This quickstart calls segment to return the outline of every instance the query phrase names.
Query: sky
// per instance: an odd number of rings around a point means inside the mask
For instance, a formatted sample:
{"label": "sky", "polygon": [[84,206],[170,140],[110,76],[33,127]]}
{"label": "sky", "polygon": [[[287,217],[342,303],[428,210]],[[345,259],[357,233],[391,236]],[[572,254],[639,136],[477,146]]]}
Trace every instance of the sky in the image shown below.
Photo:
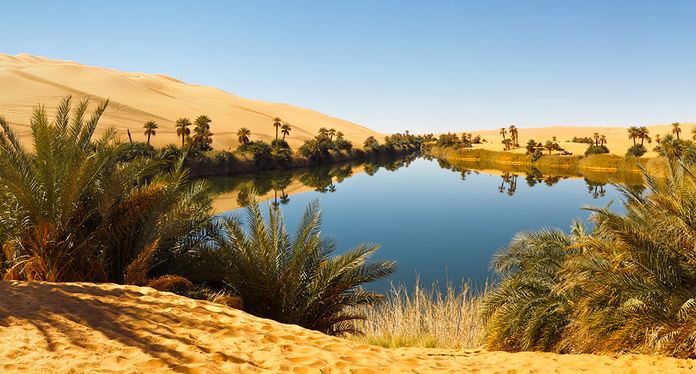
{"label": "sky", "polygon": [[696,33],[694,29],[696,1],[494,1],[320,0],[310,1],[37,1],[1,1],[0,53],[27,53],[127,71],[166,74],[188,82],[218,87],[240,96],[307,107],[384,132],[409,131],[417,133],[497,128],[514,124],[519,127],[559,125],[637,125],[696,121]]}

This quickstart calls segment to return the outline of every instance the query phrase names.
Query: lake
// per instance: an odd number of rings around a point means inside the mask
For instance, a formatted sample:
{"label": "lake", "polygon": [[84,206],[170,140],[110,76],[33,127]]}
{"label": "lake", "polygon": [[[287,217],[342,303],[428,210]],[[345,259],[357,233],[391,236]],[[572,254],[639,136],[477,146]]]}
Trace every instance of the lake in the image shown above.
{"label": "lake", "polygon": [[294,232],[297,223],[307,205],[314,199],[320,199],[323,216],[322,234],[332,236],[337,242],[340,251],[362,243],[378,243],[382,246],[374,258],[395,259],[399,264],[398,272],[388,281],[375,284],[369,288],[385,289],[390,282],[412,286],[418,278],[422,284],[469,281],[477,287],[493,278],[489,266],[492,255],[507,244],[516,232],[527,230],[537,230],[544,227],[558,227],[567,232],[573,219],[587,219],[590,213],[580,208],[586,205],[604,206],[613,202],[613,209],[621,209],[619,190],[604,175],[595,180],[566,175],[542,175],[536,171],[473,170],[464,165],[455,166],[445,162],[412,156],[398,159],[332,165],[304,170],[265,172],[232,177],[210,179],[215,194],[214,207],[225,214],[245,214],[239,207],[242,200],[254,189],[258,191],[265,207],[274,204],[282,207],[289,231]]}

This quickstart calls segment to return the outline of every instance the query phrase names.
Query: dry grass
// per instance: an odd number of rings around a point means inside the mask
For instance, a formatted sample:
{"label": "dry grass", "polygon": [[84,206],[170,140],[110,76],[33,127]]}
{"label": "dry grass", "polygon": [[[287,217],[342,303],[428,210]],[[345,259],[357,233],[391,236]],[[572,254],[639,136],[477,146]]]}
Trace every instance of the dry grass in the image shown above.
{"label": "dry grass", "polygon": [[364,332],[364,335],[354,335],[353,339],[389,348],[404,347],[447,348],[477,348],[482,345],[481,336],[482,323],[479,317],[480,297],[472,291],[468,284],[464,283],[459,289],[448,283],[443,292],[436,283],[429,288],[422,288],[417,281],[415,286],[411,291],[402,285],[398,287],[393,286],[384,303],[368,307],[361,310],[366,316],[366,320],[357,322],[358,329]]}

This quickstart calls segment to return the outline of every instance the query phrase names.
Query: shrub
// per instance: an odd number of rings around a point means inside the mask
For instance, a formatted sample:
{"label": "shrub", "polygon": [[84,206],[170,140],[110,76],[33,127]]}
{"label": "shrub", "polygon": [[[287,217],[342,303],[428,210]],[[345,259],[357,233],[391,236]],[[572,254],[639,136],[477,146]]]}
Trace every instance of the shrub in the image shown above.
{"label": "shrub", "polygon": [[567,257],[578,250],[568,250],[573,241],[560,230],[547,229],[537,232],[525,232],[516,234],[508,246],[496,254],[493,261],[493,266],[501,279],[498,285],[485,295],[482,306],[482,314],[485,325],[485,340],[489,349],[514,351],[533,350],[557,351],[561,342],[563,330],[569,322],[569,304],[567,298],[554,292],[554,288],[559,282],[560,278],[558,273]]}
{"label": "shrub", "polygon": [[620,187],[624,197],[624,213],[615,213],[605,207],[591,208],[594,230],[588,234],[577,224],[571,236],[565,236],[562,232],[546,230],[533,235],[521,234],[495,259],[495,265],[502,277],[501,283],[484,299],[484,316],[486,320],[486,336],[489,348],[515,350],[546,350],[581,353],[626,352],[662,354],[685,358],[694,356],[696,349],[696,261],[693,253],[696,223],[692,213],[696,207],[696,167],[671,158],[667,165],[666,178],[660,182],[646,174],[648,193],[641,188]]}
{"label": "shrub", "polygon": [[364,149],[370,152],[374,152],[379,150],[380,146],[380,145],[377,139],[372,136],[370,136],[364,141],[363,145]]}
{"label": "shrub", "polygon": [[152,158],[157,154],[154,147],[146,143],[139,142],[129,143],[124,143],[117,158],[118,158],[118,161],[123,162],[131,161],[139,157]]}
{"label": "shrub", "polygon": [[256,141],[242,144],[241,143],[237,149],[237,152],[252,155],[253,158],[256,165],[260,167],[266,166],[272,159],[272,150],[271,146],[267,143],[260,140]]}
{"label": "shrub", "polygon": [[647,152],[647,149],[641,144],[637,144],[635,145],[634,145],[628,149],[626,155],[628,156],[632,156],[639,157],[643,155]]}
{"label": "shrub", "polygon": [[36,108],[31,124],[34,152],[29,152],[19,143],[12,128],[0,117],[0,240],[4,245],[0,267],[6,279],[53,281],[132,282],[141,285],[153,277],[170,273],[185,254],[203,244],[211,220],[209,200],[203,183],[186,184],[186,173],[179,167],[168,173],[161,172],[161,163],[153,159],[138,157],[126,162],[119,160],[130,145],[118,142],[114,129],[106,129],[98,140],[92,140],[101,114],[106,110],[107,102],[99,105],[92,116],[85,116],[89,102],[83,101],[73,108],[69,96],[60,103],[54,122],[49,121],[43,107]]}
{"label": "shrub", "polygon": [[436,143],[437,147],[450,147],[461,144],[461,141],[457,135],[452,133],[448,133],[446,134],[441,134]]}
{"label": "shrub", "polygon": [[609,153],[609,149],[605,146],[603,145],[590,145],[585,152],[585,156],[593,155],[598,154],[605,154]]}
{"label": "shrub", "polygon": [[335,145],[336,149],[343,151],[349,152],[352,150],[353,146],[352,142],[346,139],[342,138],[335,141]]}
{"label": "shrub", "polygon": [[227,234],[217,240],[217,246],[211,253],[214,262],[223,265],[226,270],[224,280],[235,294],[241,296],[244,303],[244,309],[251,314],[285,323],[290,323],[331,334],[340,334],[354,331],[354,326],[350,322],[364,317],[353,312],[350,307],[369,305],[384,298],[381,294],[363,290],[358,286],[386,277],[393,273],[396,263],[391,261],[367,262],[369,256],[377,250],[379,246],[363,245],[334,257],[330,257],[336,246],[333,241],[321,238],[320,233],[321,214],[317,202],[312,203],[305,212],[294,237],[288,237],[280,209],[269,207],[269,222],[265,220],[258,203],[252,201],[247,208],[249,230],[247,232],[237,217],[227,220],[225,227]]}

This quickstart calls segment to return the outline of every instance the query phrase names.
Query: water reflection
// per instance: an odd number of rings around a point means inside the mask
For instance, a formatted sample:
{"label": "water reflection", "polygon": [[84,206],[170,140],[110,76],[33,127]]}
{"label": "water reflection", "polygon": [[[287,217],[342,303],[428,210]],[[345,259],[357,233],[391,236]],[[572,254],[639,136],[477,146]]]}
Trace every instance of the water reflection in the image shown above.
{"label": "water reflection", "polygon": [[[250,196],[254,194],[264,201],[269,199],[274,207],[288,204],[293,194],[309,191],[314,191],[324,194],[330,194],[336,192],[342,182],[354,175],[362,173],[372,176],[382,169],[392,172],[409,165],[419,156],[412,155],[407,156],[340,163],[305,169],[260,172],[231,177],[211,178],[212,193],[216,196],[214,206],[220,211],[228,211],[245,206]],[[553,186],[563,179],[580,178],[586,183],[588,192],[595,200],[606,196],[606,184],[622,184],[636,188],[642,188],[642,177],[637,173],[586,173],[582,175],[576,172],[562,169],[542,171],[534,167],[524,166],[506,165],[504,170],[480,169],[475,162],[463,162],[451,163],[445,160],[437,159],[438,165],[442,168],[458,173],[464,182],[472,175],[483,173],[500,176],[499,184],[495,185],[499,193],[513,197],[518,189],[518,185],[523,177],[527,186],[534,187],[538,185]]]}
{"label": "water reflection", "polygon": [[[282,209],[290,231],[294,230],[308,203],[319,197],[324,217],[322,231],[336,240],[342,250],[363,243],[380,243],[382,247],[375,258],[398,260],[400,270],[390,279],[396,284],[412,285],[417,275],[424,283],[469,280],[482,284],[490,277],[488,264],[494,252],[504,246],[518,231],[531,231],[550,226],[565,229],[574,218],[587,219],[589,212],[579,208],[588,205],[606,206],[621,199],[620,191],[611,184],[640,181],[640,175],[626,177],[608,173],[581,175],[565,170],[552,173],[548,170],[512,166],[499,170],[477,168],[476,164],[458,163],[454,165],[438,160],[411,157],[336,164],[309,169],[267,172],[212,179],[211,184],[216,195],[213,200],[217,212],[230,212],[242,207],[254,190],[265,204]],[[381,290],[388,289],[388,282],[373,286]],[[622,209],[619,204],[611,204],[610,209]]]}
{"label": "water reflection", "polygon": [[212,193],[215,197],[214,204],[218,211],[232,210],[246,205],[251,195],[255,195],[262,200],[270,200],[273,207],[289,204],[292,194],[310,191],[315,191],[323,194],[336,192],[340,184],[355,174],[363,172],[371,176],[375,174],[381,169],[394,171],[407,166],[416,159],[416,155],[390,158],[383,158],[334,164],[305,169],[270,171],[246,174],[230,177],[218,177],[209,179]]}
{"label": "water reflection", "polygon": [[561,169],[548,170],[542,171],[533,166],[504,165],[504,169],[493,169],[481,168],[476,162],[464,161],[452,163],[442,159],[436,159],[440,167],[459,173],[462,180],[466,181],[468,176],[484,172],[488,174],[498,174],[501,178],[500,184],[496,186],[499,193],[503,193],[513,197],[517,189],[518,178],[523,176],[526,183],[530,188],[540,184],[551,187],[560,181],[572,178],[582,178],[587,185],[589,194],[595,199],[606,197],[606,184],[621,184],[633,189],[643,189],[642,175],[638,173],[606,172],[586,172],[582,174],[573,170]]}

